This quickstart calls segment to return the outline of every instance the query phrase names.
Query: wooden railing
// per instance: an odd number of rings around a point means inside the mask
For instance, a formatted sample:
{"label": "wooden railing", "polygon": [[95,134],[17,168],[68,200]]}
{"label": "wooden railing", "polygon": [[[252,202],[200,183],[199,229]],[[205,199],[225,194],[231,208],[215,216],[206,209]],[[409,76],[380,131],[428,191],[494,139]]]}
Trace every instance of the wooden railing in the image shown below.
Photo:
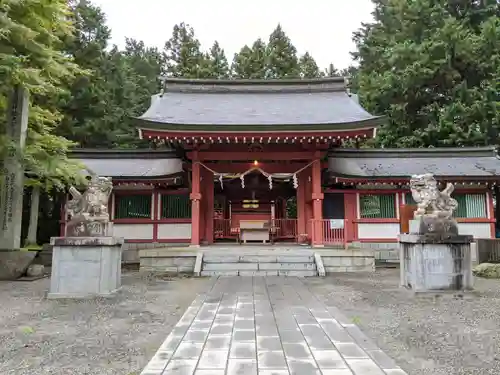
{"label": "wooden railing", "polygon": [[321,244],[328,246],[339,247],[346,248],[346,238],[345,234],[346,220],[340,219],[325,219],[319,220],[313,219],[311,224],[313,236],[317,233],[321,234],[320,235],[320,239],[316,238],[316,243]]}
{"label": "wooden railing", "polygon": [[229,219],[214,219],[214,236],[215,240],[222,239],[232,239],[236,238],[238,233],[235,229],[231,227],[231,220]]}
{"label": "wooden railing", "polygon": [[494,238],[496,239],[476,239],[477,249],[477,263],[500,263],[500,239]]}
{"label": "wooden railing", "polygon": [[280,240],[291,239],[297,242],[298,234],[297,223],[297,219],[272,219],[271,233],[274,240]]}
{"label": "wooden railing", "polygon": [[[291,240],[296,241],[298,236],[297,233],[297,219],[273,219],[271,225],[270,232],[273,240]],[[232,219],[214,219],[214,237],[216,240],[225,239],[234,239],[238,237],[239,225],[233,225]]]}
{"label": "wooden railing", "polygon": [[[315,239],[318,244],[323,244],[327,246],[339,247],[344,248],[346,245],[346,238],[345,234],[346,220],[338,219],[340,220],[323,219],[321,220],[311,220],[312,235],[319,233],[321,237]],[[273,240],[289,240],[298,241],[299,237],[297,219],[273,219],[271,225],[271,235]],[[237,239],[239,227],[232,225],[231,219],[214,219],[214,237],[216,240],[225,239]]]}

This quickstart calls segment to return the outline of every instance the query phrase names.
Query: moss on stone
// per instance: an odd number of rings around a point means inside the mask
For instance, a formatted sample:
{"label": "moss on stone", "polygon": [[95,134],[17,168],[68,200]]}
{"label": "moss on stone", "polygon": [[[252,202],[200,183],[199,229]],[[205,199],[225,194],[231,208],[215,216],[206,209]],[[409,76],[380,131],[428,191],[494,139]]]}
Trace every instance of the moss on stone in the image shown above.
{"label": "moss on stone", "polygon": [[476,276],[486,278],[500,278],[500,264],[486,263],[481,263],[473,268],[473,274]]}

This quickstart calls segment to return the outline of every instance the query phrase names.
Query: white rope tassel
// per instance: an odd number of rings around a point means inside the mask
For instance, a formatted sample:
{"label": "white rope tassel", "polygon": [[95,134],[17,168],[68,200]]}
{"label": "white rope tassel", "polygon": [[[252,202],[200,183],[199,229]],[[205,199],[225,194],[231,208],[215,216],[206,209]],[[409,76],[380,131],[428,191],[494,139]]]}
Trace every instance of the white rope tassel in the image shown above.
{"label": "white rope tassel", "polygon": [[244,190],[245,186],[244,175],[243,173],[240,177],[241,182],[241,186]]}
{"label": "white rope tassel", "polygon": [[293,185],[296,190],[298,187],[298,180],[297,175],[295,172],[293,175]]}
{"label": "white rope tassel", "polygon": [[273,187],[272,179],[272,176],[270,175],[267,176],[269,183],[269,187],[271,191]]}
{"label": "white rope tassel", "polygon": [[221,173],[219,176],[219,180],[221,187],[222,191],[224,187],[223,184],[223,177]]}

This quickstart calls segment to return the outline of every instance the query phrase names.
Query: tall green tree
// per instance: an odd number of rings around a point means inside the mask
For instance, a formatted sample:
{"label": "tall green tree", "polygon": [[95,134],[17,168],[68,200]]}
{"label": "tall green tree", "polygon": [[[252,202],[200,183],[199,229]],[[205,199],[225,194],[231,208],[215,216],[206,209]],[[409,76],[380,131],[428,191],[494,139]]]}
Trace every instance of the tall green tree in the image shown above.
{"label": "tall green tree", "polygon": [[366,108],[374,113],[388,115],[388,124],[379,130],[376,144],[389,147],[470,146],[497,144],[500,126],[499,73],[500,51],[499,47],[500,23],[498,1],[432,0],[407,1],[403,0],[376,0],[374,14],[375,22],[365,25],[354,35],[358,50],[354,57],[359,61],[358,81],[360,97]]}
{"label": "tall green tree", "polygon": [[[0,134],[4,134],[6,115],[6,99],[14,85],[22,85],[31,92],[31,103],[29,111],[29,125],[24,153],[24,166],[28,177],[25,182],[30,185],[38,185],[45,189],[64,186],[67,181],[77,178],[79,166],[68,160],[66,153],[72,145],[68,140],[55,134],[61,117],[58,100],[64,93],[67,86],[76,74],[83,73],[70,57],[63,51],[64,40],[72,35],[73,29],[66,0],[50,0],[28,1],[5,0],[0,3],[0,84]],[[6,147],[10,145],[4,136],[0,136],[0,158],[5,157]]]}
{"label": "tall green tree", "polygon": [[106,50],[111,33],[110,29],[106,25],[105,15],[99,7],[92,5],[88,0],[72,1],[72,9],[71,18],[75,26],[73,35],[67,39],[65,47],[68,54],[72,55],[78,65],[88,70],[88,75],[78,75],[70,85],[70,94],[63,105],[65,116],[59,130],[62,135],[77,142],[80,147],[105,147],[109,145],[108,140],[112,133],[111,129],[105,127],[102,120],[106,118],[106,108],[108,104],[108,91],[106,77],[101,73],[108,57]]}
{"label": "tall green tree", "polygon": [[105,16],[101,9],[86,1],[79,1],[73,5],[73,16],[76,26],[73,38],[67,41],[67,51],[72,54],[79,65],[89,70],[90,74],[77,77],[72,83],[70,96],[64,106],[65,118],[60,130],[65,136],[78,142],[81,147],[94,148],[133,148],[146,145],[138,138],[132,118],[141,114],[148,108],[151,96],[159,91],[159,77],[164,67],[163,54],[155,48],[147,48],[143,42],[127,38],[124,52],[113,46],[108,52],[108,44],[110,37],[110,31],[106,24]]}
{"label": "tall green tree", "polygon": [[275,30],[270,34],[267,46],[267,68],[266,73],[269,78],[296,78],[300,77],[300,72],[299,61],[297,55],[297,49],[283,30],[279,23]]}
{"label": "tall green tree", "polygon": [[265,42],[260,38],[255,41],[251,47],[246,45],[234,56],[231,70],[233,78],[248,79],[264,79],[267,75],[267,51]]}
{"label": "tall green tree", "polygon": [[303,78],[318,78],[322,76],[321,72],[314,58],[307,52],[299,58],[299,64],[300,76]]}
{"label": "tall green tree", "polygon": [[330,77],[336,77],[341,76],[341,74],[335,67],[333,63],[330,63],[328,67],[328,68],[325,69],[323,73],[323,76]]}
{"label": "tall green tree", "polygon": [[339,72],[339,76],[343,77],[348,78],[348,84],[350,92],[355,93],[359,92],[358,75],[358,67],[352,66],[352,65],[347,68],[343,69]]}
{"label": "tall green tree", "polygon": [[222,49],[216,40],[213,45],[210,49],[206,56],[207,64],[207,72],[206,74],[207,78],[229,78],[230,74],[230,70],[228,61],[224,51],[224,49]]}
{"label": "tall green tree", "polygon": [[166,75],[173,77],[194,78],[206,78],[209,74],[207,56],[201,49],[201,45],[195,34],[194,30],[190,25],[183,23],[174,26],[171,38],[165,43],[164,52],[164,57],[166,64],[165,71]]}

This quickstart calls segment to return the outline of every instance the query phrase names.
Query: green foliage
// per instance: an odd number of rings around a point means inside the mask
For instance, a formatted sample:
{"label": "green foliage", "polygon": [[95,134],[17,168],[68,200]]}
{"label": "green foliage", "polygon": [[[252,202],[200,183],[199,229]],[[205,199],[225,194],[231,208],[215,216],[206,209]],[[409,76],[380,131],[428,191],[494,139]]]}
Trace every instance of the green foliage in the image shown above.
{"label": "green foliage", "polygon": [[307,52],[299,58],[299,64],[300,76],[303,78],[318,78],[322,76],[321,72],[314,58]]}
{"label": "green foliage", "polygon": [[[40,184],[47,189],[63,186],[66,182],[79,177],[75,173],[79,166],[67,159],[66,153],[72,143],[54,134],[61,116],[58,105],[58,98],[64,94],[67,83],[73,79],[74,75],[83,73],[70,57],[62,51],[62,47],[65,40],[71,36],[73,31],[69,16],[69,9],[65,0],[50,0],[27,1],[4,0],[0,4],[0,80],[2,84],[0,88],[0,131],[5,129],[7,99],[14,85],[20,85],[28,89],[31,94],[31,105],[29,111],[29,126],[25,151],[23,149],[24,164],[28,177],[27,184]],[[4,158],[6,149],[13,146],[3,135],[0,141],[0,158]]]}
{"label": "green foliage", "polygon": [[380,129],[375,144],[379,146],[397,147],[477,146],[497,143],[500,124],[500,103],[499,99],[500,65],[500,12],[497,0],[474,1],[458,0],[421,0],[417,1],[395,0],[376,0],[375,23],[364,25],[354,37],[359,51],[354,56],[360,62],[357,80],[361,101],[368,110],[376,114],[388,115],[388,124]]}
{"label": "green foliage", "polygon": [[[216,40],[208,51],[203,51],[192,27],[184,23],[176,25],[163,50],[148,47],[141,41],[127,38],[124,50],[109,46],[111,31],[107,26],[105,14],[88,0],[31,0],[27,1],[5,0],[0,3],[0,116],[0,127],[4,127],[8,93],[15,84],[23,84],[31,93],[29,129],[24,157],[28,185],[39,185],[47,189],[62,188],[68,183],[80,183],[79,172],[83,166],[68,160],[66,153],[70,147],[100,148],[126,148],[147,147],[147,143],[139,140],[133,119],[143,113],[148,107],[152,96],[160,91],[159,75],[189,78],[245,78],[249,79],[315,77],[323,75],[309,52],[298,58],[296,49],[279,24],[271,34],[267,43],[258,38],[251,46],[245,46],[236,54],[230,68],[224,51]],[[0,157],[12,146],[5,138],[0,138]]]}
{"label": "green foliage", "polygon": [[340,76],[339,72],[338,71],[334,66],[333,63],[330,63],[328,67],[328,68],[325,69],[323,73],[325,77],[336,77]]}
{"label": "green foliage", "polygon": [[166,75],[174,77],[193,78],[205,78],[207,69],[207,55],[203,53],[199,40],[195,37],[194,29],[190,26],[184,23],[174,26],[171,38],[165,43],[164,52],[164,58],[166,62]]}
{"label": "green foliage", "polygon": [[281,78],[300,78],[300,69],[297,55],[297,51],[290,39],[283,30],[279,23],[275,30],[271,33],[267,47],[267,72],[268,78],[272,78],[276,79]]}
{"label": "green foliage", "polygon": [[207,56],[205,57],[207,62],[208,67],[207,78],[230,78],[230,71],[228,61],[224,51],[220,46],[218,42],[215,41]]}
{"label": "green foliage", "polygon": [[258,39],[253,43],[252,47],[245,46],[233,57],[232,74],[234,78],[245,79],[262,79],[266,78],[267,60],[266,43],[260,39]]}
{"label": "green foliage", "polygon": [[107,51],[110,35],[110,31],[105,24],[105,16],[100,9],[86,1],[82,1],[73,6],[73,18],[75,26],[74,38],[67,42],[66,48],[80,66],[88,69],[91,73],[85,76],[78,76],[71,84],[71,94],[63,107],[65,117],[60,127],[60,134],[78,143],[80,147],[95,148],[133,148],[146,145],[137,136],[133,122],[133,118],[143,113],[149,105],[151,96],[159,91],[158,77],[161,73],[164,65],[163,55],[155,48],[147,48],[143,42],[127,39],[124,52],[114,47]]}

